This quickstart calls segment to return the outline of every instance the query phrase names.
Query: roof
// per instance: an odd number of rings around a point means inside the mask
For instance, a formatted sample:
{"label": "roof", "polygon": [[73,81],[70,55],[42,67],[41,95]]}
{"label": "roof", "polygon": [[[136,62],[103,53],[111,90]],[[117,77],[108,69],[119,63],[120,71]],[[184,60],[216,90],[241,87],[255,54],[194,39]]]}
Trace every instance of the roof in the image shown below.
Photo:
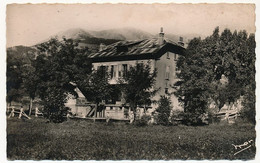
{"label": "roof", "polygon": [[159,39],[157,38],[151,38],[153,39],[149,39],[130,41],[120,41],[107,46],[103,48],[103,50],[93,53],[92,52],[89,56],[93,61],[94,62],[115,61],[129,60],[148,59],[153,59],[160,58],[165,52],[169,51],[174,53],[181,54],[183,53],[184,48],[177,43],[174,42],[166,38],[165,37],[164,42],[161,46],[159,43]]}

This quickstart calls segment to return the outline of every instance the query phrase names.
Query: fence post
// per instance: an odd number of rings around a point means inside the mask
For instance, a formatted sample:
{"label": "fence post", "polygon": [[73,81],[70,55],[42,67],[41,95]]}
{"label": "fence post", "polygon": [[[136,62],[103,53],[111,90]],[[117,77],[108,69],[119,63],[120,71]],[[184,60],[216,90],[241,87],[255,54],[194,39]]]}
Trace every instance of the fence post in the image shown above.
{"label": "fence post", "polygon": [[96,121],[97,111],[98,104],[96,102],[95,106],[94,119],[94,123]]}

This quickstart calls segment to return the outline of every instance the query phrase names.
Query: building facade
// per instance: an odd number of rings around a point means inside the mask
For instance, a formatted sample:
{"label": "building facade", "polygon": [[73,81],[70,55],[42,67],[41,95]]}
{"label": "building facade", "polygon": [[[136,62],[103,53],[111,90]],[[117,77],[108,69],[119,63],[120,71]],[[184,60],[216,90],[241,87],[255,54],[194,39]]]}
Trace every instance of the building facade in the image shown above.
{"label": "building facade", "polygon": [[[178,71],[176,64],[179,56],[183,54],[185,49],[181,37],[178,43],[172,41],[164,37],[162,28],[158,38],[147,39],[143,40],[131,41],[120,41],[110,45],[106,46],[102,44],[100,47],[99,51],[91,54],[89,56],[92,60],[94,70],[101,67],[108,71],[110,84],[119,84],[118,81],[119,79],[124,77],[131,66],[134,66],[139,63],[148,64],[150,65],[152,72],[155,68],[157,70],[157,74],[155,88],[160,88],[159,92],[153,97],[153,100],[159,100],[160,96],[164,95],[169,96],[169,93],[175,92],[171,86],[178,80],[176,74]],[[105,114],[107,113],[111,116],[122,115],[117,118],[124,117],[126,112],[122,105],[123,104],[122,99],[118,99],[114,105],[115,106],[107,106]],[[172,94],[170,97],[172,104],[173,109],[182,109],[179,103],[177,98]],[[144,110],[139,109],[140,114],[142,114]],[[150,107],[154,109],[157,107],[153,105]],[[113,112],[113,107],[115,109]]]}

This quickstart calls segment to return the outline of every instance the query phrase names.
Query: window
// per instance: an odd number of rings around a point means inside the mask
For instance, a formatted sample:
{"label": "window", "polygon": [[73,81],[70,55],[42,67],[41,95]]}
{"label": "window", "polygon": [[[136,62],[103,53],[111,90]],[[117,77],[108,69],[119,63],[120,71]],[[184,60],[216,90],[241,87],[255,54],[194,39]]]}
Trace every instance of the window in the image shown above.
{"label": "window", "polygon": [[121,73],[121,65],[118,65],[118,77],[120,78],[122,74]]}
{"label": "window", "polygon": [[123,69],[122,66],[123,65],[118,65],[118,76],[120,79],[123,75],[123,70],[121,69]]}
{"label": "window", "polygon": [[116,65],[114,65],[113,77],[116,78],[117,78],[117,76],[118,66]]}
{"label": "window", "polygon": [[168,81],[166,81],[165,84],[165,94],[169,94],[168,88],[169,86],[168,85]]}
{"label": "window", "polygon": [[127,64],[123,64],[123,77],[126,77],[127,75]]}
{"label": "window", "polygon": [[169,88],[165,88],[165,94],[169,94],[168,89]]}
{"label": "window", "polygon": [[111,65],[110,74],[110,78],[112,79],[117,77],[118,66],[116,65]]}
{"label": "window", "polygon": [[107,70],[108,66],[105,66],[101,65],[103,66],[98,66],[97,69],[100,73],[101,71],[102,76],[105,77]]}
{"label": "window", "polygon": [[117,47],[117,52],[127,52],[128,51],[128,47],[126,46],[117,46],[116,49]]}
{"label": "window", "polygon": [[170,59],[169,52],[167,52],[166,55],[167,55],[167,59]]}
{"label": "window", "polygon": [[176,61],[178,57],[176,53],[174,53],[174,60]]}
{"label": "window", "polygon": [[114,65],[111,65],[110,74],[110,75],[111,80],[114,76]]}
{"label": "window", "polygon": [[165,79],[167,79],[168,80],[170,76],[170,66],[166,66],[166,70]]}
{"label": "window", "polygon": [[143,67],[144,65],[144,63],[143,62],[139,62],[138,64],[137,62],[137,68]]}
{"label": "window", "polygon": [[178,72],[179,70],[177,66],[175,66],[175,72]]}

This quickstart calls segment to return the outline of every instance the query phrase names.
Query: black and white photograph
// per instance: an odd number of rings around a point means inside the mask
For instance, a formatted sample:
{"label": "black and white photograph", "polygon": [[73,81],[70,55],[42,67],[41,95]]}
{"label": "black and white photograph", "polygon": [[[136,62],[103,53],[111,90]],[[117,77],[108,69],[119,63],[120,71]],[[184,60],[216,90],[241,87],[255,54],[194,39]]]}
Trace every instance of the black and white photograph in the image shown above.
{"label": "black and white photograph", "polygon": [[128,160],[201,161],[235,160],[252,161],[256,160],[257,149],[256,82],[256,45],[257,17],[255,1],[246,3],[141,3],[83,3],[60,3],[56,1],[52,3],[9,3],[5,4],[5,30],[6,42],[4,52],[5,71],[1,74],[5,77],[4,101],[2,107],[5,134],[6,161],[25,160],[43,161],[64,160],[71,161],[76,160],[85,161]]}

